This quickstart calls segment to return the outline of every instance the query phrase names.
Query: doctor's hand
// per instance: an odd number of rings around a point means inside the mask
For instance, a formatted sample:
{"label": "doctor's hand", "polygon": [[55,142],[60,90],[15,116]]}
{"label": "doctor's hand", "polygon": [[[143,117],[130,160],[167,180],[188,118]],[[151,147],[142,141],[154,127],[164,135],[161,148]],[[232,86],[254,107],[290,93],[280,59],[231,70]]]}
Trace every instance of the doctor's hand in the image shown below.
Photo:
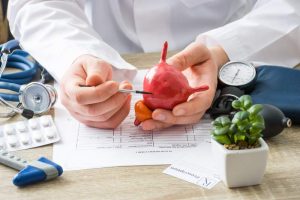
{"label": "doctor's hand", "polygon": [[181,103],[174,107],[172,111],[161,109],[157,109],[153,111],[152,116],[153,119],[147,120],[141,123],[142,128],[145,130],[149,130],[165,128],[177,124],[190,124],[198,122],[209,108],[213,101],[217,85],[218,66],[221,66],[227,62],[228,58],[224,50],[218,46],[213,47],[209,49],[200,42],[193,42],[182,51],[170,58],[167,62],[168,64],[172,65],[181,71],[186,77],[191,87],[197,87],[201,85],[209,85],[209,90],[192,94],[188,99],[187,102]]}
{"label": "doctor's hand", "polygon": [[[69,69],[64,75],[61,84],[61,100],[63,104],[74,118],[88,126],[100,128],[115,128],[121,123],[128,114],[130,109],[130,105],[131,95],[127,93],[121,93],[117,91],[121,88],[124,89],[131,89],[132,87],[130,83],[125,81],[120,83],[111,80],[112,78],[112,69],[111,65],[100,59],[89,55],[82,55],[76,59]],[[82,87],[82,85],[92,86],[90,87]]]}

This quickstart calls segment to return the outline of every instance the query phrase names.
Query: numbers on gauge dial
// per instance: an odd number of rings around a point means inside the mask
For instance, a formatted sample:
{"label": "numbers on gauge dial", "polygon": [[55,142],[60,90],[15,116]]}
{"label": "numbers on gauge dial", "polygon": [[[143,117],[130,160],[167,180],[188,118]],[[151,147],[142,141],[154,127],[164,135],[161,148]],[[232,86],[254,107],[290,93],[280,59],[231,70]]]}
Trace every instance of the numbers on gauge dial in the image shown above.
{"label": "numbers on gauge dial", "polygon": [[235,86],[240,86],[245,85],[249,83],[255,78],[256,74],[255,68],[252,65],[240,62],[232,62],[234,63],[229,63],[223,66],[220,70],[219,75],[219,79],[224,83],[228,85]]}

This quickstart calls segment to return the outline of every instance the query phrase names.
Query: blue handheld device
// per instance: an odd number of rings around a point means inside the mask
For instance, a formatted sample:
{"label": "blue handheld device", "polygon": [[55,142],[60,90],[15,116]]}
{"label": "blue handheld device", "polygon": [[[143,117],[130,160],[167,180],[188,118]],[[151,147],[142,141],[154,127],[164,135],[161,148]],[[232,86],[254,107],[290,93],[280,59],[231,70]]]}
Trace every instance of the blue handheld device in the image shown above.
{"label": "blue handheld device", "polygon": [[0,150],[0,163],[20,171],[13,179],[13,184],[17,186],[24,186],[44,181],[53,179],[62,175],[63,171],[62,167],[44,157],[39,158],[37,161],[29,162],[2,150]]}

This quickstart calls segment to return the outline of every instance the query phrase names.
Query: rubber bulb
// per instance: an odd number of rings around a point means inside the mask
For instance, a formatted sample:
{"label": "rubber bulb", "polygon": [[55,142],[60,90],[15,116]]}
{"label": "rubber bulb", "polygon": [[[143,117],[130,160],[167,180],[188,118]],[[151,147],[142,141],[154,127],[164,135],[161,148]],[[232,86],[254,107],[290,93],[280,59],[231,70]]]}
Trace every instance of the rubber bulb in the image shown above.
{"label": "rubber bulb", "polygon": [[278,108],[272,105],[268,104],[263,104],[263,109],[261,112],[262,116],[264,117],[265,123],[265,130],[261,133],[263,134],[263,138],[268,138],[273,137],[279,134],[283,131],[284,128],[291,127],[292,123],[291,119],[286,117],[282,111]]}

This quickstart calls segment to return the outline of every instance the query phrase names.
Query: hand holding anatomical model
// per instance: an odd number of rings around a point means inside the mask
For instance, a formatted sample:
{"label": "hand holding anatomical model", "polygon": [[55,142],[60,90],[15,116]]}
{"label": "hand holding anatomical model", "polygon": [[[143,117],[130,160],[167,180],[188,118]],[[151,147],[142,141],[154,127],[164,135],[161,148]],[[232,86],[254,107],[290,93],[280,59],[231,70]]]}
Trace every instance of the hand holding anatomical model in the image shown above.
{"label": "hand holding anatomical model", "polygon": [[144,130],[149,130],[163,128],[177,124],[190,124],[199,121],[205,112],[210,106],[213,99],[217,84],[218,65],[225,63],[228,59],[223,50],[218,47],[210,49],[206,48],[202,43],[192,43],[185,49],[171,58],[166,63],[167,43],[165,43],[163,49],[160,63],[150,69],[144,79],[144,91],[151,92],[152,94],[143,94],[143,100],[138,101],[135,106],[136,118],[135,125],[141,125]]}

